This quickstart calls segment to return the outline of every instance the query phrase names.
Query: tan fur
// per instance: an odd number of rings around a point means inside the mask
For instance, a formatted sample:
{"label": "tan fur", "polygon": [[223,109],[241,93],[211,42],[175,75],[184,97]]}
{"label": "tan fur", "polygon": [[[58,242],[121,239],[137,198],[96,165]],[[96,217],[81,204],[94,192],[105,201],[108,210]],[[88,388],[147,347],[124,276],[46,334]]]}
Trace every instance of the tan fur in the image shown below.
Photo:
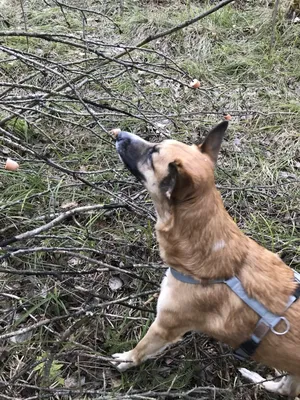
{"label": "tan fur", "polygon": [[[204,285],[193,285],[180,282],[169,274],[162,290],[158,304],[158,316],[146,335],[136,347],[130,352],[115,355],[118,361],[123,360],[122,356],[135,365],[157,352],[170,343],[177,341],[185,332],[194,330],[203,332],[235,348],[249,338],[259,318],[257,314],[244,303],[224,284],[205,285],[207,279],[229,278],[235,275],[239,277],[247,293],[259,301],[272,312],[286,317],[290,323],[290,331],[282,337],[268,332],[255,354],[254,359],[274,368],[286,371],[293,375],[300,377],[300,299],[284,314],[285,306],[296,285],[293,281],[293,271],[276,255],[262,247],[242,233],[224,208],[220,195],[215,186],[213,169],[214,165],[212,154],[202,153],[201,147],[187,145],[174,141],[164,141],[159,146],[159,152],[154,154],[152,166],[146,162],[136,164],[146,179],[144,183],[152,197],[157,213],[156,232],[162,258],[166,264],[183,273],[202,281]],[[178,173],[177,183],[170,198],[160,189],[160,184],[168,173],[168,164],[176,161]],[[214,244],[224,240],[224,248],[214,251]],[[300,378],[295,378],[294,388],[300,388]],[[120,363],[120,369],[126,369],[130,364]],[[275,328],[279,331],[285,327],[280,324]],[[298,395],[291,390],[290,395]]]}

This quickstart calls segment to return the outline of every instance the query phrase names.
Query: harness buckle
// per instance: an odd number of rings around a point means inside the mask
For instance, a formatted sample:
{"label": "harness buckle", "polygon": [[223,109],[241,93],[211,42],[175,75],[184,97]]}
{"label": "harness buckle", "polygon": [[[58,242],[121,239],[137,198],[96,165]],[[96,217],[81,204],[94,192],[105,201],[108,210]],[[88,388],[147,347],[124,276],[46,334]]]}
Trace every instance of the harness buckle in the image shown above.
{"label": "harness buckle", "polygon": [[289,332],[290,328],[290,324],[286,317],[281,316],[280,319],[281,321],[285,322],[286,327],[284,331],[282,332],[277,332],[279,331],[275,330],[275,326],[270,328],[273,333],[280,336],[283,335],[284,335]]}

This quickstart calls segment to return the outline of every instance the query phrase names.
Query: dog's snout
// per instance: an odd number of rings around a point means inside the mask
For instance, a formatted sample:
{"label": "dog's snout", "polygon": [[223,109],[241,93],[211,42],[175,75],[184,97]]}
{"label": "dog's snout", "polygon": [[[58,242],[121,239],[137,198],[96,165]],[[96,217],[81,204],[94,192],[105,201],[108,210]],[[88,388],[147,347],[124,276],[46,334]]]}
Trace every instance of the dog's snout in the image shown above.
{"label": "dog's snout", "polygon": [[146,141],[138,136],[132,133],[124,131],[120,131],[115,137],[116,141],[116,148],[119,155],[121,159],[125,165],[128,169],[134,175],[141,181],[145,179],[143,174],[139,170],[138,164],[143,158],[147,150],[151,145]]}
{"label": "dog's snout", "polygon": [[135,134],[125,131],[120,131],[119,131],[116,136],[115,134],[116,144],[118,151],[122,149],[122,150],[126,150],[126,151],[130,149],[130,151],[134,150],[135,151],[141,150],[143,147],[148,145],[148,142],[141,138]]}
{"label": "dog's snout", "polygon": [[121,131],[120,132],[119,131],[115,137],[117,142],[119,142],[126,139],[127,137],[127,140],[129,136],[127,132]]}

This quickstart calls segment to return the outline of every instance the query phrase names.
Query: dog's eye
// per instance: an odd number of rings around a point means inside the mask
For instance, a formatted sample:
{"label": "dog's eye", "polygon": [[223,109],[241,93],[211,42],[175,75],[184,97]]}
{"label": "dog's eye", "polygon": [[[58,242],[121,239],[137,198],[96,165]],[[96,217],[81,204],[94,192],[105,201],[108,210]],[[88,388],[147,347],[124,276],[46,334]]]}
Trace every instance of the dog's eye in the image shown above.
{"label": "dog's eye", "polygon": [[151,161],[152,159],[152,155],[156,152],[158,152],[158,150],[156,146],[155,146],[151,148],[148,153],[148,157]]}
{"label": "dog's eye", "polygon": [[158,146],[154,146],[148,151],[147,156],[147,161],[149,161],[151,165],[151,166],[154,170],[154,166],[152,156],[153,154],[159,151],[160,150],[156,147]]}

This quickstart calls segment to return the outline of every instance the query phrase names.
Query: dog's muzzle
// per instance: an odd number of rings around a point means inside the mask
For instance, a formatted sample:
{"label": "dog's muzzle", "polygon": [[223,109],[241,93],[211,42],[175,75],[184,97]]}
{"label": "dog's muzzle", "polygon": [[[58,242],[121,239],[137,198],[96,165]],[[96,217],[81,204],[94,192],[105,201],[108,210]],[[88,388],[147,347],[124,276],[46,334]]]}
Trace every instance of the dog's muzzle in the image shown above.
{"label": "dog's muzzle", "polygon": [[138,164],[142,162],[145,155],[151,146],[148,142],[136,135],[125,131],[121,131],[115,136],[116,140],[116,148],[119,155],[121,159],[129,171],[139,180],[144,182],[145,178],[144,175],[139,171]]}

